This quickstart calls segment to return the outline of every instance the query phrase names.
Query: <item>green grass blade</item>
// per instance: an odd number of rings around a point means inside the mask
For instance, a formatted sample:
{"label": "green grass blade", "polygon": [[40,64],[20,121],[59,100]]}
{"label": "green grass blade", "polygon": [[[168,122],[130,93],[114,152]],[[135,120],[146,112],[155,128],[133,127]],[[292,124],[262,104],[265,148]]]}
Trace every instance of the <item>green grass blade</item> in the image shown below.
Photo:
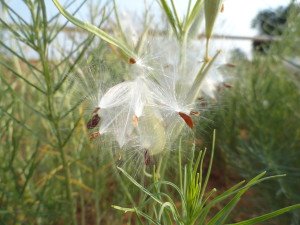
{"label": "green grass blade", "polygon": [[180,30],[181,33],[182,30],[182,26],[180,21],[179,18],[175,5],[174,0],[171,0],[171,4],[173,12],[176,22],[177,25],[179,30]]}
{"label": "green grass blade", "polygon": [[247,220],[241,222],[229,224],[226,225],[250,225],[255,224],[266,221],[267,220],[271,219],[277,216],[281,215],[285,213],[293,210],[300,209],[300,204],[296,204],[294,205],[280,209],[270,213]]}
{"label": "green grass blade", "polygon": [[160,0],[161,5],[164,11],[171,26],[177,38],[179,38],[179,34],[177,29],[174,17],[171,10],[166,1],[167,0]]}
{"label": "green grass blade", "polygon": [[171,186],[172,187],[177,191],[181,198],[182,203],[182,207],[185,212],[186,210],[187,205],[186,200],[182,191],[174,184],[168,181],[158,181],[158,183],[159,183]]}
{"label": "green grass blade", "polygon": [[25,59],[24,55],[21,55],[15,51],[10,47],[0,40],[0,45],[2,46],[15,56],[27,65],[28,67],[33,69],[42,74],[43,72],[39,69],[33,65],[29,61]]}
{"label": "green grass blade", "polygon": [[[258,183],[263,181],[263,180],[267,178],[262,178],[265,174],[265,172],[264,172],[251,179],[246,186],[239,191],[238,192],[233,199],[231,199],[229,203],[221,210],[209,221],[208,225],[219,224],[223,224],[227,218],[230,213],[239,201],[241,197],[249,188]],[[279,177],[277,176],[270,176],[272,177],[267,177],[268,179],[276,177]]]}
{"label": "green grass blade", "polygon": [[221,52],[222,51],[218,51],[214,56],[209,62],[204,62],[203,65],[199,71],[191,88],[188,94],[188,98],[193,98],[193,99],[197,98],[200,91],[200,86],[203,79],[210,69],[214,62]]}
{"label": "green grass blade", "polygon": [[161,224],[155,221],[148,215],[144,213],[136,208],[127,208],[114,205],[112,205],[113,208],[124,212],[126,213],[129,212],[134,212],[139,215],[140,215],[148,220],[153,224],[159,225]]}
{"label": "green grass blade", "polygon": [[210,175],[212,167],[212,164],[214,156],[215,144],[216,133],[215,129],[213,133],[213,137],[212,148],[211,155],[209,163],[209,165],[206,177],[205,176],[205,180],[201,191],[200,199],[200,203],[201,202],[204,196],[208,182]]}
{"label": "green grass blade", "polygon": [[135,57],[135,54],[122,43],[118,40],[113,37],[104,31],[93,25],[87,22],[84,22],[76,18],[66,11],[58,1],[59,0],[52,0],[55,5],[62,15],[72,23],[77,26],[90,32],[101,38],[103,40],[119,48],[125,55],[128,59]]}
{"label": "green grass blade", "polygon": [[129,180],[142,191],[150,197],[157,202],[162,205],[163,203],[155,196],[142,186],[134,179],[129,175],[126,171],[119,167],[117,167]]}
{"label": "green grass blade", "polygon": [[198,17],[199,14],[203,4],[203,0],[197,0],[197,2],[195,3],[191,12],[190,15],[186,15],[189,17],[186,19],[186,23],[184,25],[183,29],[184,31],[188,31],[192,25]]}

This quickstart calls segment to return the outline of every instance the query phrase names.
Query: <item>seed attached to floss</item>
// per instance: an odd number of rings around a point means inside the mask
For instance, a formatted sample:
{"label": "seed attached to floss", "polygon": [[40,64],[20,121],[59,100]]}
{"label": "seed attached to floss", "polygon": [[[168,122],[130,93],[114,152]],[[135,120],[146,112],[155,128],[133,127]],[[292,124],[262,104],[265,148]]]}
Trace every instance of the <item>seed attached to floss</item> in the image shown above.
{"label": "seed attached to floss", "polygon": [[138,120],[139,120],[137,116],[135,114],[132,119],[133,125],[134,127],[138,127]]}
{"label": "seed attached to floss", "polygon": [[92,129],[96,127],[99,123],[101,119],[98,114],[97,114],[100,109],[99,107],[96,107],[92,113],[93,117],[88,121],[87,126],[88,129]]}
{"label": "seed attached to floss", "polygon": [[191,115],[195,116],[199,116],[200,114],[200,112],[195,111],[191,111],[190,114]]}
{"label": "seed attached to floss", "polygon": [[100,132],[94,132],[92,133],[91,133],[89,137],[90,141],[91,141],[100,136]]}
{"label": "seed attached to floss", "polygon": [[144,155],[144,164],[147,166],[151,164],[151,156],[149,155],[149,151],[146,149],[145,148]]}
{"label": "seed attached to floss", "polygon": [[130,58],[129,61],[130,64],[135,64],[136,62],[137,61],[133,58]]}
{"label": "seed attached to floss", "polygon": [[220,11],[222,14],[224,11],[224,4],[222,4]]}
{"label": "seed attached to floss", "polygon": [[223,83],[223,86],[226,88],[232,88],[233,86],[227,83]]}
{"label": "seed attached to floss", "polygon": [[228,63],[226,64],[225,65],[230,68],[235,68],[236,66],[237,65],[230,63]]}
{"label": "seed attached to floss", "polygon": [[180,116],[191,129],[193,129],[194,125],[191,117],[188,115],[182,112],[177,113],[180,115]]}
{"label": "seed attached to floss", "polygon": [[208,106],[208,102],[202,97],[200,97],[196,99],[200,102],[201,107],[206,108]]}
{"label": "seed attached to floss", "polygon": [[94,114],[96,115],[92,115],[94,116],[88,121],[87,126],[88,129],[92,129],[96,127],[99,123],[101,119],[98,115],[99,114]]}
{"label": "seed attached to floss", "polygon": [[100,109],[100,107],[96,107],[92,113],[93,114],[97,113]]}

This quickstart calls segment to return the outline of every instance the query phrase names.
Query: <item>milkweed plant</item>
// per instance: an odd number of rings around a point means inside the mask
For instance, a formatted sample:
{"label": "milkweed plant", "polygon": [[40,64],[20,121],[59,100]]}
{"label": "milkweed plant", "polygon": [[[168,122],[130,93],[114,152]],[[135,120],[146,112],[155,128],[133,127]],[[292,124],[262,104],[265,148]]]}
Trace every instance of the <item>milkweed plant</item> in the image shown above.
{"label": "milkweed plant", "polygon": [[[52,0],[59,11],[73,24],[92,33],[106,42],[116,54],[126,65],[125,74],[126,80],[108,87],[103,84],[101,80],[92,78],[94,74],[78,73],[79,78],[73,78],[78,80],[83,90],[83,98],[88,101],[91,106],[86,126],[90,133],[88,138],[92,141],[107,137],[113,139],[122,153],[126,154],[127,150],[134,151],[145,167],[153,164],[153,157],[159,156],[172,149],[172,145],[182,132],[187,133],[193,133],[197,118],[201,118],[204,110],[202,102],[207,98],[215,99],[219,89],[223,87],[230,87],[222,73],[222,68],[233,66],[222,59],[222,52],[210,45],[214,25],[218,15],[224,11],[224,4],[222,0],[198,0],[194,2],[189,0],[186,15],[180,17],[173,1],[160,0],[158,2],[163,10],[171,31],[159,34],[153,33],[149,36],[150,30],[128,33],[117,15],[116,20],[120,35],[113,35],[89,23],[79,20],[65,10],[58,0]],[[211,156],[206,176],[203,171],[203,163],[206,151],[195,152],[195,147],[192,148],[192,157],[187,165],[182,166],[181,156],[179,161],[180,185],[159,179],[159,171],[154,169],[153,174],[146,174],[153,178],[153,184],[146,188],[134,179],[125,169],[118,167],[121,172],[146,195],[142,204],[129,208],[118,206],[112,207],[125,212],[135,212],[141,224],[225,224],[228,220],[231,212],[237,204],[244,193],[252,186],[258,183],[279,176],[269,177],[264,177],[265,171],[246,183],[242,182],[234,186],[218,196],[216,188],[206,192],[213,160],[215,139],[213,141]],[[262,216],[234,224],[254,224],[300,207],[299,203]],[[201,25],[202,17],[205,22],[205,41],[195,41],[195,35]],[[169,195],[164,186],[171,188],[180,196],[179,204]],[[212,210],[220,202],[224,206],[216,212]],[[89,90],[93,86],[93,93]],[[181,151],[181,141],[179,147]]]}

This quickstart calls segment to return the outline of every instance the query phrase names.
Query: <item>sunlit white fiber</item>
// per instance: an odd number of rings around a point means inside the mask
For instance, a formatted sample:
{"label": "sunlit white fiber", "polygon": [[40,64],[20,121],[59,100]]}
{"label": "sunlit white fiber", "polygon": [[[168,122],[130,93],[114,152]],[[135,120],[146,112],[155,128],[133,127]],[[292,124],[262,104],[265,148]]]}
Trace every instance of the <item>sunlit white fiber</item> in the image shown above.
{"label": "sunlit white fiber", "polygon": [[219,68],[212,68],[206,75],[203,80],[200,87],[203,94],[213,99],[217,98],[216,97],[216,93],[220,84],[222,84],[225,80],[223,74],[217,69]]}

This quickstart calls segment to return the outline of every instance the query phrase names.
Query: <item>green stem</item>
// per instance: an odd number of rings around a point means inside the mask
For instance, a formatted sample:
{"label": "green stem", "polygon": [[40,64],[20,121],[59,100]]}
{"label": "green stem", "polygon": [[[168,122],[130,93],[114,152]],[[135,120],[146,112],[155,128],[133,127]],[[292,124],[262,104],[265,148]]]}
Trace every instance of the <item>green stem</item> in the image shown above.
{"label": "green stem", "polygon": [[95,207],[96,213],[95,211],[96,215],[96,225],[100,225],[100,222],[101,218],[99,213],[100,211],[99,200],[100,202],[99,193],[99,180],[97,174],[97,170],[95,169],[94,168],[93,172],[95,183]]}
{"label": "green stem", "polygon": [[[64,152],[62,137],[61,139],[59,128],[59,122],[55,116],[53,96],[52,86],[52,82],[50,68],[48,63],[47,50],[48,45],[47,38],[45,30],[45,26],[41,33],[43,38],[38,38],[37,42],[39,57],[40,55],[40,60],[42,64],[43,72],[44,77],[47,89],[46,91],[47,99],[47,107],[49,114],[49,120],[55,133],[56,137],[57,144],[56,145],[60,153],[60,157],[62,162],[65,179],[66,191],[67,199],[69,203],[70,207],[70,213],[72,220],[72,225],[77,225],[76,213],[76,209],[74,206],[74,201],[72,197],[72,192],[70,180],[70,172],[67,161],[65,151]],[[45,15],[46,11],[43,9],[43,25],[46,26],[48,25],[46,21],[47,16]],[[40,37],[40,30],[38,26],[35,30],[35,36]],[[42,1],[42,8],[45,7]],[[33,14],[34,17],[34,11]]]}
{"label": "green stem", "polygon": [[181,75],[182,77],[184,73],[185,75],[186,63],[186,58],[187,42],[188,36],[186,32],[182,32],[181,36],[180,45],[180,72],[182,73]]}

